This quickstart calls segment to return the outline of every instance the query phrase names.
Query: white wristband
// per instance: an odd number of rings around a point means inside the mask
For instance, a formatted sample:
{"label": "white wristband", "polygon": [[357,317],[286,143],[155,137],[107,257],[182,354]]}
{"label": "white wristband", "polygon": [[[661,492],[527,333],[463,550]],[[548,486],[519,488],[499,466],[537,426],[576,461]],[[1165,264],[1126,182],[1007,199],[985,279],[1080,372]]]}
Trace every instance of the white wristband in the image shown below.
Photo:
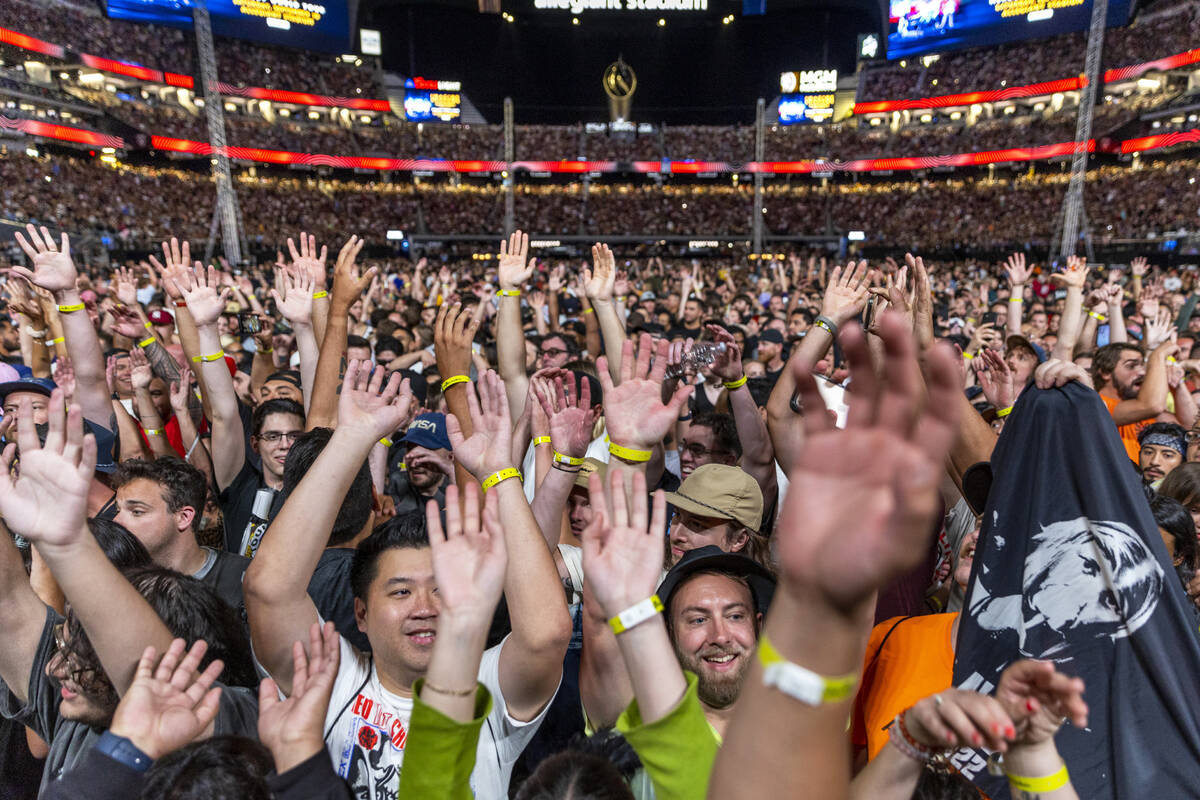
{"label": "white wristband", "polygon": [[661,613],[664,607],[657,594],[652,596],[628,608],[609,620],[610,625],[616,634],[620,634],[652,618]]}

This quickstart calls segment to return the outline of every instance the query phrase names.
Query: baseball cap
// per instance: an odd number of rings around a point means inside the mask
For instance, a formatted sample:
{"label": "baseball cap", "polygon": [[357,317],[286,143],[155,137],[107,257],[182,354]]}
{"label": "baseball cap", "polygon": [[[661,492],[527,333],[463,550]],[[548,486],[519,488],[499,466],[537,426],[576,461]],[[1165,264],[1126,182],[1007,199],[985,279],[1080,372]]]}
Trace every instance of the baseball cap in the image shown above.
{"label": "baseball cap", "polygon": [[577,393],[581,398],[584,381],[588,384],[590,393],[590,401],[593,406],[602,404],[603,400],[603,392],[601,383],[598,379],[580,370],[571,370],[575,378]]}
{"label": "baseball cap", "polygon": [[560,303],[561,313],[569,315],[581,313],[583,307],[581,302],[578,298],[571,296],[565,296]]}
{"label": "baseball cap", "polygon": [[1048,360],[1044,349],[1028,340],[1026,337],[1019,335],[1011,335],[1005,341],[1006,349],[1006,353],[1016,348],[1028,350],[1034,354],[1039,364],[1043,363]]}
{"label": "baseball cap", "polygon": [[726,465],[706,464],[693,471],[677,490],[666,494],[666,501],[679,509],[700,516],[732,520],[756,533],[760,528],[764,505],[762,493],[757,481],[740,468]]}
{"label": "baseball cap", "polygon": [[163,309],[156,309],[149,312],[148,317],[149,321],[155,325],[174,325],[174,317],[167,311]]}
{"label": "baseball cap", "polygon": [[777,329],[770,328],[761,332],[758,337],[761,342],[768,342],[782,345],[784,342],[784,337]]}
{"label": "baseball cap", "polygon": [[95,471],[108,474],[116,471],[117,467],[115,456],[117,449],[117,439],[113,432],[102,426],[85,418],[84,423],[86,431],[92,433],[96,442],[96,460]]}
{"label": "baseball cap", "polygon": [[764,567],[752,559],[740,553],[725,552],[715,545],[708,545],[685,552],[678,562],[668,572],[656,592],[665,607],[669,609],[672,595],[685,580],[696,572],[714,570],[728,573],[744,578],[749,584],[757,612],[765,614],[769,607],[776,585],[775,577]]}
{"label": "baseball cap", "polygon": [[22,377],[20,372],[12,365],[6,363],[0,362],[0,384],[18,380]]}
{"label": "baseball cap", "polygon": [[645,291],[640,294],[639,302],[657,300],[655,293],[651,291]]}
{"label": "baseball cap", "polygon": [[48,378],[23,378],[25,379],[10,380],[0,384],[0,403],[4,402],[9,394],[16,392],[33,392],[47,397],[51,395],[56,386],[55,382]]}
{"label": "baseball cap", "polygon": [[429,449],[453,449],[446,431],[446,416],[441,413],[428,413],[417,416],[408,428],[402,441]]}

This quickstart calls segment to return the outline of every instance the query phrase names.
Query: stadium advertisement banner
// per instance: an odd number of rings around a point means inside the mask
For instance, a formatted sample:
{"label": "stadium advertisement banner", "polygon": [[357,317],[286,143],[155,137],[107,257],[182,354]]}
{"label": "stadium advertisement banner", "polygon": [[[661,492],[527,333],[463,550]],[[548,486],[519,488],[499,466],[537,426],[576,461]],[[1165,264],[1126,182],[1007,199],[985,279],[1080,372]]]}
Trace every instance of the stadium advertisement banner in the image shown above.
{"label": "stadium advertisement banner", "polygon": [[[337,53],[346,52],[351,44],[349,11],[346,0],[207,0],[213,34],[245,39],[294,48]],[[105,5],[110,18],[191,28],[194,0],[106,0]]]}
{"label": "stadium advertisement banner", "polygon": [[405,119],[414,122],[458,122],[461,116],[461,84],[456,81],[441,81],[415,77],[406,79],[403,106]]}
{"label": "stadium advertisement banner", "polygon": [[[1092,0],[890,0],[887,57],[891,59],[913,58],[927,53],[986,46],[1024,39],[1048,37],[1085,29],[1090,25]],[[1132,11],[1132,0],[1108,0],[1108,25],[1127,25]]]}
{"label": "stadium advertisement banner", "polygon": [[778,115],[780,124],[786,125],[797,124],[826,122],[833,118],[834,114],[836,95],[832,93],[820,93],[818,94],[793,94],[781,96],[778,105]]}

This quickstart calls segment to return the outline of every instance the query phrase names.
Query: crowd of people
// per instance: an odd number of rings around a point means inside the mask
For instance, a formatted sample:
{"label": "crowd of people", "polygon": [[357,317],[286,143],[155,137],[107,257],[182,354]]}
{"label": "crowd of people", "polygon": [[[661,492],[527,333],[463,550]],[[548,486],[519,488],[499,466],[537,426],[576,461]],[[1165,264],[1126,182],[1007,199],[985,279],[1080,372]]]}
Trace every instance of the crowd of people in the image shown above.
{"label": "crowd of people", "polygon": [[[816,235],[861,229],[868,244],[895,243],[970,250],[1047,245],[1052,240],[1069,176],[1061,167],[958,178],[951,176],[856,180],[848,176],[826,183],[809,178],[769,181],[764,188],[763,218],[766,232],[776,235]],[[43,155],[36,158],[10,151],[0,155],[0,218],[67,227],[113,238],[114,248],[143,251],[170,232],[199,243],[207,238],[215,195],[209,175],[188,169],[126,164],[110,166],[91,158]],[[495,180],[400,179],[361,181],[314,176],[296,178],[246,171],[237,174],[236,187],[248,240],[273,254],[300,223],[327,237],[353,219],[366,230],[485,236],[502,230],[505,206],[503,185]],[[560,183],[520,177],[515,190],[515,214],[539,235],[628,234],[711,236],[748,236],[752,230],[753,188],[750,182],[708,179],[634,183],[618,180]],[[1093,238],[1101,243],[1124,239],[1171,238],[1197,230],[1200,211],[1195,185],[1197,161],[1178,158],[1143,162],[1141,169],[1103,165],[1092,169],[1084,194]],[[32,196],[43,201],[31,207]]]}
{"label": "crowd of people", "polygon": [[[190,76],[199,75],[194,36],[190,32],[169,26],[143,24],[111,19],[101,12],[98,4],[84,0],[11,0],[0,6],[0,26],[82,53]],[[338,97],[382,97],[374,70],[368,64],[359,65],[326,55],[225,38],[216,38],[214,46],[220,80],[238,87],[257,87],[314,93]]]}
{"label": "crowd of people", "polygon": [[[860,76],[858,101],[893,100],[986,91],[1076,77],[1084,71],[1086,33],[1072,33],[1048,39],[1035,40],[941,54],[927,66],[918,58],[865,68]],[[1104,69],[1148,62],[1191,50],[1200,38],[1200,11],[1194,2],[1148,4],[1130,26],[1109,28],[1105,38]]]}
{"label": "crowd of people", "polygon": [[[1185,797],[1200,770],[1194,687],[1170,671],[1200,666],[1198,546],[1200,539],[1200,280],[1195,269],[1071,260],[1059,271],[1024,258],[937,264],[903,252],[873,264],[792,253],[786,260],[625,260],[598,242],[587,259],[538,262],[520,230],[469,263],[368,262],[359,235],[342,241],[295,232],[272,264],[237,271],[196,261],[187,241],[169,237],[146,261],[100,266],[79,257],[69,236],[30,224],[16,234],[0,292],[0,462],[0,794],[7,798],[655,798],[680,800],[812,796],[868,799]],[[24,203],[55,207],[59,178],[24,189]],[[1148,738],[1173,768],[1156,769]]]}

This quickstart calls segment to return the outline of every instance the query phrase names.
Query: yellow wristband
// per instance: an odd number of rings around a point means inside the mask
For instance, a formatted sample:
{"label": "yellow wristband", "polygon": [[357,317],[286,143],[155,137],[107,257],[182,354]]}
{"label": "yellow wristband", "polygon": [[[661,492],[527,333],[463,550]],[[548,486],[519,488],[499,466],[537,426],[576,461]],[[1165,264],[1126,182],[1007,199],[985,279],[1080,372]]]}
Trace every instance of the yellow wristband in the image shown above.
{"label": "yellow wristband", "polygon": [[465,375],[456,375],[445,379],[440,386],[443,393],[449,388],[456,385],[470,382],[469,376]]}
{"label": "yellow wristband", "polygon": [[379,440],[379,443],[385,446],[390,448],[393,444],[393,443],[388,437],[384,437]]}
{"label": "yellow wristband", "polygon": [[202,357],[198,355],[196,356],[191,357],[191,361],[194,363],[200,363]]}
{"label": "yellow wristband", "polygon": [[723,383],[726,390],[735,390],[747,384],[748,376],[744,375],[740,379],[730,382]]}
{"label": "yellow wristband", "polygon": [[536,448],[536,446],[547,445],[551,444],[551,436],[538,436],[533,439],[533,444]]}
{"label": "yellow wristband", "polygon": [[200,356],[199,359],[204,362],[215,362],[223,359],[225,355],[223,349],[213,354]]}
{"label": "yellow wristband", "polygon": [[1031,778],[1012,775],[1006,775],[1012,788],[1029,794],[1034,793],[1048,793],[1059,789],[1067,785],[1070,780],[1067,767],[1065,763],[1058,771],[1048,776],[1037,778]]}
{"label": "yellow wristband", "polygon": [[632,606],[609,620],[609,624],[615,634],[619,635],[663,612],[664,606],[660,598],[656,594]]}
{"label": "yellow wristband", "polygon": [[997,418],[1003,418],[1009,415],[1013,411],[1013,406],[1009,406],[1009,407],[1002,409],[997,410],[996,414]]}
{"label": "yellow wristband", "polygon": [[144,433],[148,436],[155,435],[159,436],[163,435],[162,429],[143,428]]}
{"label": "yellow wristband", "polygon": [[150,336],[143,340],[142,340],[137,343],[138,347],[143,348],[147,348],[157,340],[154,336]]}
{"label": "yellow wristband", "polygon": [[1010,304],[1011,303],[1023,303],[1023,298],[1021,297],[1015,297],[1009,299]]}
{"label": "yellow wristband", "polygon": [[151,329],[153,327],[153,323],[149,321],[148,321],[144,323],[144,327],[147,329]]}
{"label": "yellow wristband", "polygon": [[319,291],[313,293],[312,298],[314,300],[323,298],[328,297],[328,292],[323,290]]}
{"label": "yellow wristband", "polygon": [[498,296],[503,297],[518,297],[522,294],[520,290],[501,290],[497,292]]}
{"label": "yellow wristband", "polygon": [[962,355],[965,360],[973,360],[974,356],[973,354],[963,351]]}
{"label": "yellow wristband", "polygon": [[60,336],[56,338],[49,341],[47,345],[54,345],[65,342],[65,337]]}
{"label": "yellow wristband", "polygon": [[583,464],[584,459],[565,455],[555,451],[553,454],[553,460],[555,463],[566,464],[573,466],[579,466]]}
{"label": "yellow wristband", "polygon": [[594,313],[594,308],[590,307],[588,307],[583,309],[582,313],[587,314]]}
{"label": "yellow wristband", "polygon": [[[787,660],[776,649],[764,633],[759,639],[758,656],[766,671],[763,679],[785,693],[811,705],[822,703],[839,702],[849,699],[854,695],[858,679],[857,673],[834,677],[821,676]],[[807,681],[813,686],[804,686]]]}
{"label": "yellow wristband", "polygon": [[1101,323],[1107,322],[1107,317],[1094,311],[1088,311],[1089,315],[1096,320]]}
{"label": "yellow wristband", "polygon": [[273,347],[271,348],[262,348],[256,351],[257,352],[263,354],[273,354]]}
{"label": "yellow wristband", "polygon": [[649,461],[652,456],[652,451],[646,451],[633,449],[620,446],[610,441],[609,446],[610,453],[625,461],[638,462],[644,462]]}
{"label": "yellow wristband", "polygon": [[57,310],[61,313],[69,313],[85,309],[85,303],[80,303],[65,305],[58,305]]}
{"label": "yellow wristband", "polygon": [[481,486],[484,492],[485,492],[499,483],[510,478],[520,478],[521,474],[519,470],[513,467],[510,467],[492,474],[482,481]]}

